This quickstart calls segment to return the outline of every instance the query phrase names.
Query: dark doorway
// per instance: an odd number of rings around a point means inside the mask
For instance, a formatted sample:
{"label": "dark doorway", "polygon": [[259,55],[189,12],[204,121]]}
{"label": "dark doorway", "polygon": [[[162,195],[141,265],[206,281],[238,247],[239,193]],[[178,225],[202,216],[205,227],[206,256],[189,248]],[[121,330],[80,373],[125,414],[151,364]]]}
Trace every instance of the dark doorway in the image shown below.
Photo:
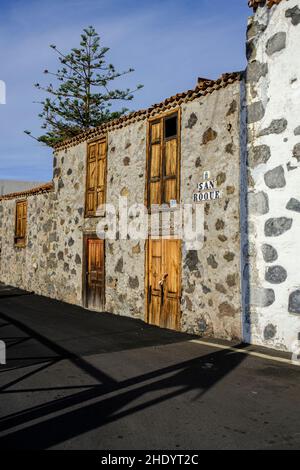
{"label": "dark doorway", "polygon": [[89,309],[100,311],[105,310],[105,241],[99,239],[95,236],[89,236],[85,238],[85,258],[86,260],[85,265],[84,288],[84,306]]}

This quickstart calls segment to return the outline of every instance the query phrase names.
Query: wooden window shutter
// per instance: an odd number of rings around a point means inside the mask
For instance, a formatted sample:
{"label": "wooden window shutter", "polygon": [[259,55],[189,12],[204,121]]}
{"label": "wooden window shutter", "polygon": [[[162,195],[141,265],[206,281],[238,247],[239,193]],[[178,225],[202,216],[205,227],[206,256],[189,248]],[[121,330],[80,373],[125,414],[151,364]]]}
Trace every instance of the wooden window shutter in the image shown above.
{"label": "wooden window shutter", "polygon": [[179,113],[176,112],[168,116],[160,118],[154,121],[150,122],[149,129],[148,174],[148,186],[147,197],[148,209],[153,204],[170,204],[171,199],[179,202],[180,194],[180,176],[179,153],[180,141],[179,118]]}
{"label": "wooden window shutter", "polygon": [[175,113],[164,118],[163,131],[164,138],[163,161],[163,178],[162,199],[162,203],[169,204],[171,200],[179,201],[179,188],[180,184],[179,179],[179,163],[178,152],[179,144],[178,113]]}
{"label": "wooden window shutter", "polygon": [[96,202],[96,210],[101,205],[105,203],[106,183],[106,140],[98,142],[97,163],[97,167]]}
{"label": "wooden window shutter", "polygon": [[150,208],[152,204],[161,204],[162,172],[162,123],[160,119],[159,121],[151,123],[150,128],[150,143],[149,154],[148,177],[148,205]]}
{"label": "wooden window shutter", "polygon": [[94,215],[96,206],[95,194],[96,184],[96,168],[97,148],[97,144],[93,143],[88,145],[87,169],[86,195],[86,215],[90,216]]}
{"label": "wooden window shutter", "polygon": [[27,227],[27,201],[18,201],[16,204],[16,215],[15,236],[15,243],[21,245],[25,244],[26,235]]}
{"label": "wooden window shutter", "polygon": [[96,216],[96,211],[98,206],[105,203],[106,185],[106,139],[88,144],[87,167],[86,192],[86,216]]}
{"label": "wooden window shutter", "polygon": [[178,200],[178,153],[177,138],[175,138],[168,140],[164,143],[164,156],[163,181],[163,203],[169,204],[171,200]]}

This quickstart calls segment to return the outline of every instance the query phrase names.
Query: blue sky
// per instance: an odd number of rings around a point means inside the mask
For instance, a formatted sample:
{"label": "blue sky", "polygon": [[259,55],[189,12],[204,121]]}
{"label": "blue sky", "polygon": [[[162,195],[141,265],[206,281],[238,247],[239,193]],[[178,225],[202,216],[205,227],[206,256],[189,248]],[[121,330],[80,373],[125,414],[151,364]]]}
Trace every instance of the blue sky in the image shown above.
{"label": "blue sky", "polygon": [[7,93],[7,105],[0,105],[0,179],[50,180],[52,176],[52,150],[44,147],[22,133],[27,128],[35,135],[40,134],[39,105],[33,102],[42,99],[42,94],[32,86],[36,83],[47,84],[47,77],[41,72],[46,68],[53,71],[57,70],[57,56],[48,46],[54,43],[62,50],[67,51],[78,44],[81,31],[86,26],[93,25],[101,36],[103,45],[111,48],[107,58],[119,69],[135,68],[135,72],[123,78],[117,85],[127,88],[142,82],[144,88],[137,93],[134,100],[128,104],[132,110],[145,108],[167,97],[195,86],[197,77],[217,78],[221,73],[245,69],[245,36],[248,17],[251,13],[245,0],[154,0],[150,2],[131,0],[29,0],[1,0],[0,23],[0,80],[6,81]]}

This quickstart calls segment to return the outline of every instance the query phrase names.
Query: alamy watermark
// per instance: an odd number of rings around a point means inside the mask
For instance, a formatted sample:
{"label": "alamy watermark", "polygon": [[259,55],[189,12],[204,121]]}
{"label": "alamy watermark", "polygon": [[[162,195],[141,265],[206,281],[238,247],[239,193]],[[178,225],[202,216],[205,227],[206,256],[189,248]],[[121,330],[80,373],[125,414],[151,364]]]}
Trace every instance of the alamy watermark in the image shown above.
{"label": "alamy watermark", "polygon": [[6,363],[6,346],[5,342],[0,340],[0,365],[5,365]]}
{"label": "alamy watermark", "polygon": [[183,241],[187,250],[198,250],[202,249],[204,240],[204,204],[177,204],[175,200],[172,205],[152,205],[150,213],[143,204],[134,204],[129,207],[127,197],[120,196],[118,202],[118,207],[112,204],[105,204],[97,208],[96,215],[103,215],[100,221],[97,225],[97,235],[99,239],[118,240],[142,240],[159,238],[168,239],[179,239]]}
{"label": "alamy watermark", "polygon": [[4,81],[0,80],[0,104],[6,104],[6,85]]}

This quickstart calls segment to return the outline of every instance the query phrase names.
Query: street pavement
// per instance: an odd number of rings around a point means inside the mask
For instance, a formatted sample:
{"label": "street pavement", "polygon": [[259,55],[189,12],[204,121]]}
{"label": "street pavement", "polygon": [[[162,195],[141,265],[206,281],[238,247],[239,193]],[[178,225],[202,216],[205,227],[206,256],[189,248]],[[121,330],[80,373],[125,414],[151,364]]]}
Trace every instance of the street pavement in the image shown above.
{"label": "street pavement", "polygon": [[[236,449],[300,449],[300,367],[260,358],[227,349],[220,349],[208,344],[196,344],[191,336],[150,326],[140,321],[107,313],[98,313],[1,285],[0,290],[0,339],[7,345],[7,364],[0,366],[0,449],[20,449],[171,450]],[[245,345],[235,344],[235,348],[252,349]]]}

